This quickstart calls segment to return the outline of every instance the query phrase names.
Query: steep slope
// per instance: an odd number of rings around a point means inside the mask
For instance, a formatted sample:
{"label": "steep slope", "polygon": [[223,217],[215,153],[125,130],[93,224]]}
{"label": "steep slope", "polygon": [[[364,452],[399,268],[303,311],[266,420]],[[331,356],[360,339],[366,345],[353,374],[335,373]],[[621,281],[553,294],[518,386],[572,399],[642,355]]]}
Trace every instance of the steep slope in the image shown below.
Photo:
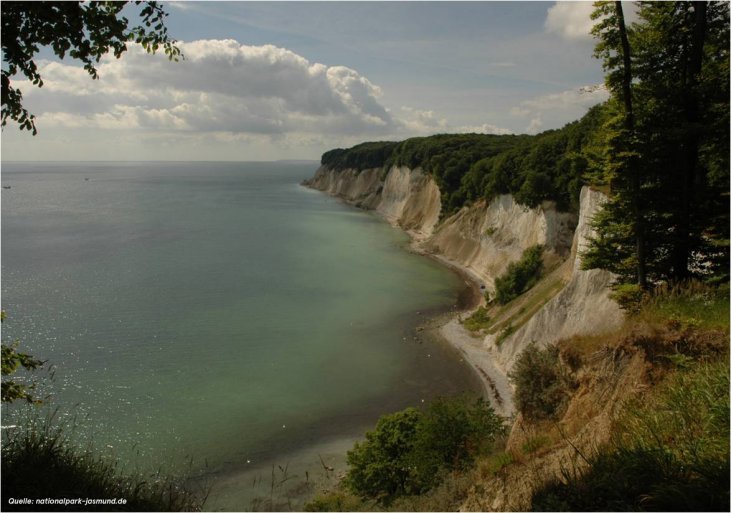
{"label": "steep slope", "polygon": [[488,202],[481,200],[440,221],[441,197],[439,189],[433,178],[422,170],[396,166],[361,170],[350,169],[335,171],[323,165],[305,185],[328,193],[359,207],[374,210],[392,224],[411,233],[415,248],[471,276],[476,284],[492,292],[495,279],[505,271],[510,263],[519,260],[526,249],[538,243],[545,247],[544,261],[550,263],[551,270],[541,283],[502,310],[495,326],[509,326],[511,334],[496,331],[480,336],[467,331],[457,319],[450,320],[441,330],[442,334],[461,351],[482,379],[489,397],[497,411],[506,415],[513,414],[512,391],[507,375],[518,354],[531,342],[545,345],[570,336],[608,331],[622,323],[622,312],[607,295],[612,276],[605,271],[581,269],[581,254],[592,232],[590,219],[601,206],[604,196],[586,186],[581,190],[579,214],[560,212],[552,202],[545,201],[534,209],[519,205],[511,195],[501,195]]}
{"label": "steep slope", "polygon": [[609,286],[614,278],[610,273],[600,269],[581,270],[581,254],[586,248],[593,233],[590,223],[592,217],[597,212],[605,198],[603,194],[588,187],[583,187],[581,194],[581,207],[571,251],[573,261],[570,278],[566,286],[549,301],[519,329],[500,343],[496,344],[497,335],[493,334],[485,338],[486,347],[492,349],[498,362],[504,369],[509,370],[517,355],[531,342],[545,345],[571,336],[588,334],[597,335],[611,331],[621,325],[623,316],[618,304],[609,298]]}

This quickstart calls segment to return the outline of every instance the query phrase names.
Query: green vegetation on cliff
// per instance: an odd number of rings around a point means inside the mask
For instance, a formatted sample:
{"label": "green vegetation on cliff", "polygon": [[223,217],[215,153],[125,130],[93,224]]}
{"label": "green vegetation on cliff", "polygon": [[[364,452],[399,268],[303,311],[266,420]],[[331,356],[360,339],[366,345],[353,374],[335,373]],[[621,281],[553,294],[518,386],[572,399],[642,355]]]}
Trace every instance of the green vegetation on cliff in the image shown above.
{"label": "green vegetation on cliff", "polygon": [[550,130],[535,136],[518,135],[444,134],[409,139],[399,142],[373,142],[363,143],[348,149],[334,149],[322,155],[321,164],[335,170],[401,166],[423,169],[434,177],[442,194],[443,214],[451,214],[464,205],[481,198],[490,199],[499,194],[513,194],[518,202],[530,206],[536,206],[544,200],[554,200],[562,210],[576,210],[583,175],[589,168],[589,159],[585,156],[590,152],[603,116],[601,107],[594,107],[581,120],[569,124],[559,130]]}
{"label": "green vegetation on cliff", "polygon": [[[384,417],[373,432],[351,454],[349,475],[338,488],[317,497],[306,506],[309,511],[465,511],[477,510],[598,511],[729,511],[729,432],[729,304],[728,287],[712,287],[696,282],[670,288],[660,288],[643,299],[640,307],[617,332],[600,336],[572,337],[545,349],[529,344],[510,373],[516,388],[515,404],[520,416],[506,441],[476,427],[469,430],[474,435],[465,447],[484,447],[457,465],[440,465],[434,475],[439,476],[424,487],[418,461],[438,461],[417,447],[420,412],[413,409]],[[441,429],[428,428],[437,454],[455,454],[436,447],[460,447],[466,423],[453,414],[439,414]],[[354,486],[349,482],[356,474],[359,479],[374,479],[375,487]]]}
{"label": "green vegetation on cliff", "polygon": [[495,301],[503,305],[509,302],[525,292],[536,284],[541,277],[543,266],[542,258],[543,248],[541,245],[535,245],[525,250],[519,261],[511,263],[504,274],[495,279]]}
{"label": "green vegetation on cliff", "polygon": [[325,510],[340,509],[346,504],[352,509],[362,500],[381,507],[391,505],[396,498],[425,493],[439,485],[450,472],[468,469],[478,455],[492,451],[497,438],[505,433],[504,422],[484,400],[461,397],[437,399],[422,410],[410,408],[381,417],[374,430],[367,433],[364,441],[357,443],[347,455],[349,470],[342,482],[343,489],[336,493],[317,497],[308,507],[312,510]]}

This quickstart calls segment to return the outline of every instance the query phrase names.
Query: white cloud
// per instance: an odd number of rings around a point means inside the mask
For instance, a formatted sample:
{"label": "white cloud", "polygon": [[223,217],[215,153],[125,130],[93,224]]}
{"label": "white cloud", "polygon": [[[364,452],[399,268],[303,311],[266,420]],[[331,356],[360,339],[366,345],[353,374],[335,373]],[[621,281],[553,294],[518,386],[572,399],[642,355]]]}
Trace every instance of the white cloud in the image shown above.
{"label": "white cloud", "polygon": [[548,120],[549,126],[558,126],[562,123],[579,118],[592,106],[607,100],[610,96],[604,84],[598,85],[584,86],[579,88],[541,96],[521,102],[510,110],[511,115],[518,118],[530,118],[529,126],[525,129],[529,133],[537,133],[544,124],[544,120]]}
{"label": "white cloud", "polygon": [[42,119],[55,126],[64,124],[103,128],[143,128],[161,130],[223,131],[276,134],[299,131],[333,133],[373,133],[397,131],[400,125],[379,101],[383,91],[351,68],[312,63],[291,51],[273,46],[246,46],[232,40],[202,40],[178,44],[187,59],[177,63],[168,62],[164,56],[146,54],[138,45],[133,45],[121,60],[105,58],[99,66],[100,81],[93,81],[80,67],[56,62],[42,62],[40,72],[44,79],[44,87],[39,90],[22,80],[16,84],[26,95],[28,107]]}
{"label": "white cloud", "polygon": [[592,37],[590,32],[594,22],[589,18],[594,8],[592,2],[582,1],[578,2],[557,2],[548,9],[547,16],[545,23],[545,28],[547,32],[556,34],[568,40],[588,39]]}
{"label": "white cloud", "polygon": [[392,111],[383,104],[383,90],[354,69],[311,62],[292,51],[270,45],[248,47],[233,40],[200,40],[178,43],[186,59],[180,62],[169,62],[164,55],[149,55],[137,45],[129,45],[129,51],[120,59],[104,57],[98,67],[100,80],[92,80],[84,70],[72,62],[39,61],[39,70],[44,79],[44,87],[38,88],[23,80],[13,84],[24,92],[25,106],[37,116],[37,124],[42,134],[47,129],[59,134],[68,129],[93,134],[94,138],[106,136],[118,139],[134,133],[152,135],[157,142],[167,139],[192,148],[197,140],[199,146],[205,141],[217,144],[229,141],[243,141],[253,144],[304,145],[309,147],[354,144],[363,140],[396,139],[440,133],[467,132],[509,135],[512,131],[489,123],[454,125],[435,111],[405,106]]}
{"label": "white cloud", "polygon": [[436,115],[435,111],[429,110],[420,110],[405,106],[402,106],[399,121],[402,127],[403,132],[411,133],[420,135],[431,134],[448,131],[449,124],[447,120]]}
{"label": "white cloud", "polygon": [[538,116],[532,119],[531,119],[530,123],[526,129],[526,132],[530,134],[535,134],[539,132],[541,127],[543,126],[543,123],[540,115],[538,115]]}
{"label": "white cloud", "polygon": [[464,133],[475,133],[484,134],[505,135],[509,135],[515,133],[507,128],[503,128],[487,123],[479,125],[474,125],[460,126],[455,128],[453,132]]}
{"label": "white cloud", "polygon": [[[594,9],[592,1],[559,1],[548,9],[544,27],[547,32],[556,34],[567,40],[592,40],[591,29],[596,22],[590,18]],[[638,6],[636,2],[622,2],[624,16],[627,24],[632,24],[638,20]]]}

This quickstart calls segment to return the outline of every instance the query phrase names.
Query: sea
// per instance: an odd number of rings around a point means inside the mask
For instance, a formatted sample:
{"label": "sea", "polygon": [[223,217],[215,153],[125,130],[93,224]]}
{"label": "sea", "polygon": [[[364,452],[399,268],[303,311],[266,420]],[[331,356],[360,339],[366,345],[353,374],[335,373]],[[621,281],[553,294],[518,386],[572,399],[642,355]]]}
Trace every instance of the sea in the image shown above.
{"label": "sea", "polygon": [[479,390],[479,384],[455,350],[420,330],[436,315],[452,309],[465,284],[457,275],[427,258],[408,251],[408,236],[374,216],[299,184],[317,169],[317,162],[2,162],[2,308],[8,315],[2,327],[3,342],[18,340],[22,350],[47,362],[32,378],[44,406],[3,405],[3,434],[32,415],[48,415],[69,427],[78,442],[119,462],[120,470],[179,474],[208,494],[207,510],[299,509],[311,494],[335,482],[345,470],[345,453],[383,414],[423,404],[436,397]]}

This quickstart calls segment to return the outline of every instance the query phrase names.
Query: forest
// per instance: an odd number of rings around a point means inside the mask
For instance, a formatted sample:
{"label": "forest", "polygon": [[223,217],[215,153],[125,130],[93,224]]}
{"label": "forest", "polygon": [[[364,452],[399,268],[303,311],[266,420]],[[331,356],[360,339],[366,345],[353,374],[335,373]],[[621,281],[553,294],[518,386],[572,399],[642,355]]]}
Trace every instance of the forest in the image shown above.
{"label": "forest", "polygon": [[585,257],[586,267],[608,269],[620,276],[617,284],[631,286],[622,293],[636,297],[657,283],[698,278],[721,282],[728,280],[729,236],[729,7],[727,2],[649,2],[638,4],[638,21],[627,25],[621,3],[597,2],[594,15],[595,56],[603,62],[610,99],[590,109],[580,120],[536,135],[441,134],[395,142],[371,142],[324,153],[321,164],[335,170],[403,166],[422,169],[434,178],[442,194],[442,218],[479,199],[490,200],[500,194],[512,194],[517,202],[532,208],[550,199],[563,211],[577,211],[580,188],[587,184],[608,193],[609,202],[593,222],[598,233]]}

